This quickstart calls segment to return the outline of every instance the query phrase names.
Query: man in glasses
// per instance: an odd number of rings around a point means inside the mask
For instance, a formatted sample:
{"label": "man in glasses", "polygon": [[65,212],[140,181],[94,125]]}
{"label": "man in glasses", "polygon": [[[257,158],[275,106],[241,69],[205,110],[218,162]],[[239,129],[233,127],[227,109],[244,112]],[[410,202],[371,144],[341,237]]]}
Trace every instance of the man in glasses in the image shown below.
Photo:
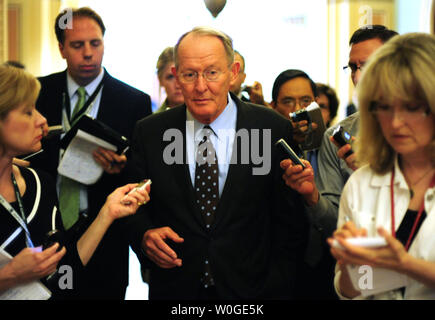
{"label": "man in glasses", "polygon": [[316,95],[316,85],[306,73],[302,71],[294,69],[290,69],[282,72],[275,80],[272,90],[272,100],[271,105],[273,109],[288,119],[290,119],[290,113],[298,111],[307,107],[315,100]]}
{"label": "man in glasses", "polygon": [[[317,91],[316,86],[312,79],[303,71],[295,69],[289,69],[280,73],[274,82],[272,90],[272,101],[270,104],[273,109],[287,119],[291,119],[290,114],[306,108],[314,101],[317,96]],[[305,133],[308,128],[308,120],[303,120],[296,123],[292,122],[294,139],[299,143],[302,143],[306,137]],[[316,123],[313,124],[313,129],[316,129]]]}
{"label": "man in glasses", "polygon": [[[281,138],[292,140],[290,123],[270,109],[243,102],[230,92],[230,86],[238,76],[239,64],[235,62],[231,38],[219,31],[205,27],[193,29],[182,36],[175,47],[175,65],[173,72],[183,92],[185,105],[149,117],[138,122],[134,135],[132,149],[133,161],[140,170],[135,179],[150,178],[153,182],[153,200],[136,214],[136,234],[132,234],[142,246],[142,251],[150,262],[150,299],[231,299],[290,298],[294,296],[293,284],[296,277],[296,264],[302,259],[305,243],[307,221],[300,195],[285,186],[279,164],[280,154],[273,144]],[[258,172],[252,156],[259,149],[271,162],[266,172]],[[180,161],[172,161],[171,156],[180,157]]]}
{"label": "man in glasses", "polygon": [[[304,275],[300,279],[310,279],[300,284],[301,295],[305,298],[327,299],[336,297],[333,287],[334,262],[330,256],[326,240],[332,233],[336,229],[340,196],[345,183],[356,167],[353,153],[344,160],[344,156],[351,148],[350,143],[338,149],[331,138],[338,125],[342,126],[345,131],[355,136],[358,129],[358,112],[351,115],[335,126],[330,127],[325,133],[318,155],[318,172],[315,177],[310,163],[306,162],[308,169],[303,170],[297,166],[290,165],[287,159],[280,164],[285,171],[285,178],[286,184],[303,195],[311,224],[309,241],[305,257],[306,267],[303,271]],[[371,55],[388,40],[398,33],[379,25],[369,25],[356,30],[350,40],[349,64],[343,69],[350,69],[352,81],[356,86],[360,78],[362,68]]]}

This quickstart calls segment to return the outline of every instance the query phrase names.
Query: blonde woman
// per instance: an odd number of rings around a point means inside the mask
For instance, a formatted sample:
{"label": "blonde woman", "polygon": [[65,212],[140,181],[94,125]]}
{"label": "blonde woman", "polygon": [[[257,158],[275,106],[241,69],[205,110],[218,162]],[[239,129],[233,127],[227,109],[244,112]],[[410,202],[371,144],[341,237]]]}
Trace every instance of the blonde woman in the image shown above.
{"label": "blonde woman", "polygon": [[[333,235],[345,249],[332,248],[331,252],[339,262],[335,278],[336,291],[343,298],[362,298],[360,288],[356,288],[352,285],[346,265],[352,264],[386,268],[406,276],[408,281],[401,287],[381,292],[369,298],[376,299],[435,299],[435,123],[435,36],[427,34],[414,33],[395,37],[378,50],[366,65],[358,88],[360,116],[360,126],[357,149],[357,158],[363,166],[350,177],[342,193],[339,212],[338,228]],[[380,236],[385,238],[387,245],[376,249],[363,248],[350,245],[344,240],[349,237]]]}
{"label": "blonde woman", "polygon": [[40,150],[46,124],[46,120],[34,107],[41,85],[32,75],[21,69],[8,66],[0,66],[0,248],[13,257],[10,262],[0,267],[0,294],[20,285],[39,280],[46,284],[56,297],[56,293],[67,294],[68,290],[60,290],[57,282],[47,282],[46,277],[54,273],[59,266],[65,264],[71,266],[75,277],[79,276],[89,261],[106,231],[114,220],[135,213],[140,203],[150,200],[146,191],[133,192],[123,199],[126,194],[135,187],[134,183],[117,189],[110,195],[93,223],[76,243],[69,243],[67,234],[63,236],[65,247],[55,243],[44,250],[41,246],[47,239],[47,233],[56,230],[63,235],[63,225],[58,207],[58,203],[54,181],[46,173],[13,164],[14,157]]}

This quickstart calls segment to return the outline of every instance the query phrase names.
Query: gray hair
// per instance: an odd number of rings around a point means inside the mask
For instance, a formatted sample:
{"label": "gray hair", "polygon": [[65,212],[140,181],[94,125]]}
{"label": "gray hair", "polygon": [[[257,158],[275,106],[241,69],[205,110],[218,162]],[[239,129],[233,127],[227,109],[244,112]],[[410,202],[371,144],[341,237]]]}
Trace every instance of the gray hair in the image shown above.
{"label": "gray hair", "polygon": [[186,36],[191,34],[201,36],[208,36],[217,37],[222,43],[224,47],[226,54],[228,62],[229,67],[234,61],[234,52],[232,43],[232,39],[226,34],[218,30],[208,27],[195,27],[195,28],[187,32],[180,37],[177,43],[174,48],[174,57],[175,67],[178,68],[178,49],[181,42]]}

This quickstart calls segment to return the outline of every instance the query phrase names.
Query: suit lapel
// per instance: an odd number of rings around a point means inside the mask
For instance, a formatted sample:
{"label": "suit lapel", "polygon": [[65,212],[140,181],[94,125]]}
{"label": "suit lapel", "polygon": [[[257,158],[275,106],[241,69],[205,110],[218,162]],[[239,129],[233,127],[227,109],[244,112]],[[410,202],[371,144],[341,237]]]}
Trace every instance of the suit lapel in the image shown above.
{"label": "suit lapel", "polygon": [[[185,105],[177,107],[170,118],[166,118],[167,122],[164,128],[174,128],[178,130],[182,133],[183,141],[183,159],[182,164],[174,164],[170,166],[173,173],[174,179],[178,185],[178,189],[183,193],[186,199],[191,213],[200,225],[205,229],[204,222],[196,202],[196,198],[192,182],[191,180],[189,166],[187,158],[186,137],[186,107]],[[169,143],[162,140],[162,152]]]}
{"label": "suit lapel", "polygon": [[230,207],[238,197],[234,195],[240,192],[240,186],[245,185],[246,183],[246,177],[252,174],[252,166],[250,156],[249,159],[249,164],[245,164],[241,163],[242,143],[250,143],[250,140],[246,142],[242,140],[237,141],[237,133],[242,129],[247,130],[249,138],[251,140],[250,129],[256,121],[255,117],[250,117],[249,107],[244,103],[231,94],[232,99],[236,102],[237,110],[236,133],[236,137],[233,145],[232,158],[227,174],[226,182],[215,214],[215,220],[212,227],[212,231],[218,227],[218,225],[227,214],[227,213],[232,211]]}
{"label": "suit lapel", "polygon": [[[62,114],[63,110],[68,103],[69,105],[69,97],[67,87],[67,70],[66,70],[57,74],[57,78],[53,82],[57,87],[57,89],[52,88],[44,88],[44,90],[50,90],[50,94],[48,98],[48,102],[42,111],[44,115],[45,114],[49,115],[49,125],[58,125],[62,123]],[[53,109],[53,105],[60,106]]]}
{"label": "suit lapel", "polygon": [[110,126],[113,126],[112,121],[114,119],[118,119],[117,112],[122,112],[120,106],[114,105],[111,101],[111,96],[113,89],[111,85],[111,81],[112,77],[109,74],[106,69],[104,69],[103,84],[101,95],[100,105],[97,116],[97,119]]}

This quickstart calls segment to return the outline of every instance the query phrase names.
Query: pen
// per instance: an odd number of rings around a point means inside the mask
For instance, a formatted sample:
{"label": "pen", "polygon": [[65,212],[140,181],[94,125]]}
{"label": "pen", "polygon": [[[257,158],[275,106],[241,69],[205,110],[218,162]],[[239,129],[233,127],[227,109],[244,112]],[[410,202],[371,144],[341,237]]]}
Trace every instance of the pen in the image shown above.
{"label": "pen", "polygon": [[[129,146],[128,146],[121,152],[120,156],[124,155],[129,149]],[[117,162],[118,161],[112,160],[110,164],[110,167],[113,167]]]}

